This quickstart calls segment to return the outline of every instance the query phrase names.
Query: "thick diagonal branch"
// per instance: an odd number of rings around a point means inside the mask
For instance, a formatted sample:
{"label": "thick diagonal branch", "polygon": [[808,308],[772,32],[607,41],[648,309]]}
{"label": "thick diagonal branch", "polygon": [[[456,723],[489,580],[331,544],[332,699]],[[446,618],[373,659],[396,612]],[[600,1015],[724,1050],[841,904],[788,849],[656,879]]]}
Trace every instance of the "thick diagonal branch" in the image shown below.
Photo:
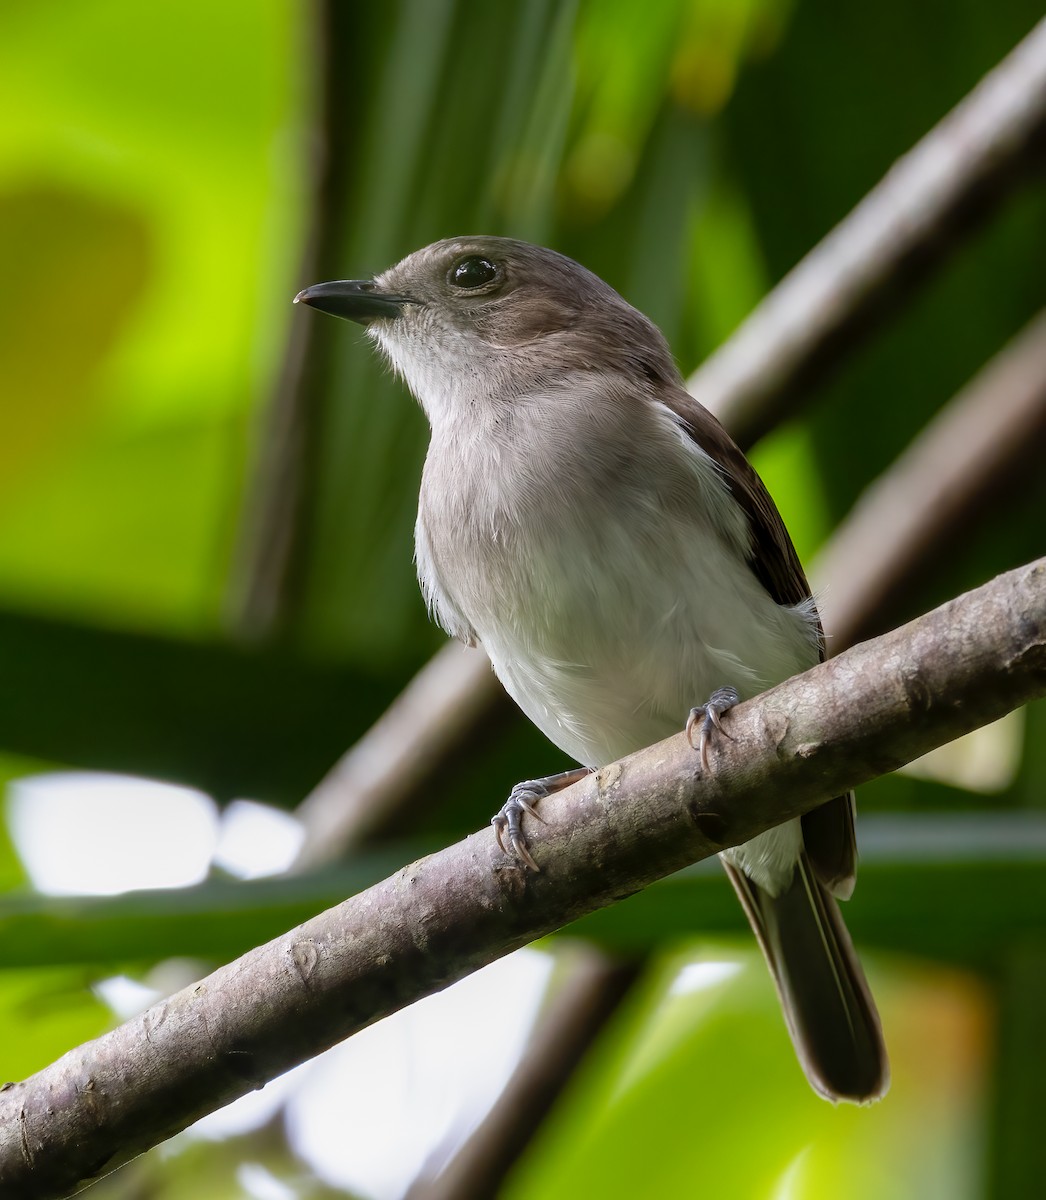
{"label": "thick diagonal branch", "polygon": [[0,1194],[13,1197],[60,1197],[185,1127],[189,1123],[393,1011],[578,918],[883,773],[1046,692],[1046,559],[1007,574],[880,639],[862,644],[730,712],[729,738],[717,744],[713,773],[701,777],[683,734],[607,767],[548,801],[533,851],[544,870],[535,875],[504,859],[488,829],[417,863],[210,975],[117,1029],[77,1049],[23,1083],[7,1085],[0,1094]]}
{"label": "thick diagonal branch", "polygon": [[885,317],[898,315],[898,297],[910,298],[975,222],[985,219],[1022,174],[1041,169],[1046,126],[1046,18],[900,161],[849,215],[796,266],[719,350],[707,359],[688,381],[688,389],[723,422],[740,445],[748,446],[774,426],[796,399]]}

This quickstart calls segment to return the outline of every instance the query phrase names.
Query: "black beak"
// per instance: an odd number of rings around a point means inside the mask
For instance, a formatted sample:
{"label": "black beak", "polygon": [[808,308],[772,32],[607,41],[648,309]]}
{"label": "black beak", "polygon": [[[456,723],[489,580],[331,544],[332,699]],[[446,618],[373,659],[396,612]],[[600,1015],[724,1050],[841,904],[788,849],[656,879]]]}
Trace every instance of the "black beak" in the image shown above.
{"label": "black beak", "polygon": [[365,325],[377,319],[386,319],[398,317],[403,305],[411,302],[409,298],[380,292],[373,280],[343,280],[322,283],[305,288],[294,299],[294,303],[303,303],[320,310]]}

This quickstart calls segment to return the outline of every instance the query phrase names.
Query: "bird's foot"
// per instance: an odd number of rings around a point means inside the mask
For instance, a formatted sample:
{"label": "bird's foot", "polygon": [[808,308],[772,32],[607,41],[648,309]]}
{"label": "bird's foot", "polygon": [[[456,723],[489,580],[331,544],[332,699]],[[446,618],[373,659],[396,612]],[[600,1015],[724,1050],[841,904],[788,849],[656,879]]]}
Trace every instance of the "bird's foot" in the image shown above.
{"label": "bird's foot", "polygon": [[520,782],[513,788],[508,799],[491,821],[499,844],[503,852],[536,872],[541,870],[530,852],[527,840],[521,826],[523,815],[527,814],[535,820],[544,822],[534,806],[538,800],[564,789],[588,775],[592,769],[585,767],[580,767],[551,776]]}
{"label": "bird's foot", "polygon": [[[708,745],[714,734],[720,734],[730,740],[730,736],[723,727],[721,720],[722,715],[739,702],[738,692],[731,686],[716,689],[705,704],[691,709],[686,723],[685,730],[690,746],[699,751],[703,770],[708,770]],[[696,746],[694,739],[694,729],[700,727]]]}

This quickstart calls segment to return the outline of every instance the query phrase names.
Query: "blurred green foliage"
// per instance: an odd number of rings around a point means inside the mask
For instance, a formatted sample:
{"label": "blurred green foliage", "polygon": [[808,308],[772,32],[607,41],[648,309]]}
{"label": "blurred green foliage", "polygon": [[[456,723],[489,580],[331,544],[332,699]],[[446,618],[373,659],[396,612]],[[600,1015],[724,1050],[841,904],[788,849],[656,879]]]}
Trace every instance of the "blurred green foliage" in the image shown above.
{"label": "blurred green foliage", "polygon": [[[289,306],[321,222],[322,278],[366,275],[436,237],[481,230],[544,241],[584,261],[662,325],[686,372],[727,336],[764,294],[1042,15],[1032,0],[839,7],[824,0],[513,0],[390,0],[385,4],[80,0],[60,5],[11,1],[0,9],[0,418],[0,776],[7,779],[51,763],[143,772],[292,805],[370,722],[439,642],[412,581],[411,530],[426,433],[422,416],[348,328],[321,322],[311,334],[317,386],[300,397],[316,423],[300,529],[302,553],[276,642],[243,645],[228,597],[263,423],[296,322],[314,318]],[[988,1170],[991,980],[882,957],[874,974],[895,1056],[895,1091],[874,1113],[833,1111],[810,1096],[793,1062],[765,973],[749,966],[709,994],[673,998],[670,979],[693,946],[608,912],[602,930],[653,955],[648,978],[518,1170],[509,1195],[690,1195],[696,1178],[707,1195],[975,1197]],[[805,559],[926,422],[1037,310],[1046,273],[1046,197],[1027,189],[789,423],[754,451]],[[313,879],[292,895],[209,884],[185,896],[48,910],[25,927],[27,899],[0,908],[0,946],[53,945],[52,957],[0,973],[5,1078],[28,1072],[101,1028],[106,1018],[62,937],[25,939],[25,929],[89,929],[110,969],[176,953],[219,954],[329,901],[329,884]],[[941,569],[914,583],[892,620],[902,620],[1043,550],[1046,473],[1012,497],[1006,519],[986,519]],[[496,733],[428,812],[428,831],[443,841],[481,821],[504,786],[560,759],[520,723]],[[939,810],[985,803],[955,787],[896,777],[865,789],[865,806]],[[1014,785],[994,805],[1041,804],[1046,790],[1046,715],[1033,708]],[[856,903],[883,948],[906,921],[866,889]],[[696,929],[726,894],[718,884],[691,914]],[[19,887],[20,866],[4,841],[0,880]],[[962,945],[962,927],[922,946]],[[917,928],[895,941],[918,951]]]}
{"label": "blurred green foliage", "polygon": [[908,968],[870,976],[880,1001],[895,1015],[889,1030],[895,1048],[950,1044],[964,1047],[962,1054],[904,1053],[894,1073],[893,1088],[905,1096],[904,1104],[882,1103],[870,1109],[833,1107],[794,1086],[787,1036],[775,1013],[766,1007],[762,960],[753,952],[735,961],[738,973],[689,993],[672,987],[682,967],[705,960],[721,966],[722,948],[689,945],[663,958],[621,1017],[616,1042],[583,1071],[505,1194],[511,1197],[658,1196],[830,1197],[841,1189],[862,1200],[891,1196],[977,1196],[984,1029],[987,1013],[984,997],[968,978]]}
{"label": "blurred green foliage", "polygon": [[5,472],[0,524],[0,585],[7,602],[126,627],[198,634],[218,626],[224,567],[242,484],[246,415],[278,365],[285,325],[280,283],[295,260],[303,216],[299,145],[306,119],[304,13],[287,3],[161,3],[77,2],[66,5],[7,4],[0,11],[0,160],[6,286],[0,304],[3,368],[5,448],[18,454],[17,466]]}

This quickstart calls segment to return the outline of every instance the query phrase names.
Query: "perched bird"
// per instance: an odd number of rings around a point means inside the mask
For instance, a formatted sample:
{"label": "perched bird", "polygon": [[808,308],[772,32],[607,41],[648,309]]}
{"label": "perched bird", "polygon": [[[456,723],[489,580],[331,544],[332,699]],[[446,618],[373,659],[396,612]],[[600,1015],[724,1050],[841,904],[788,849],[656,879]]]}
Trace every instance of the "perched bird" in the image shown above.
{"label": "perched bird", "polygon": [[[661,331],[595,274],[558,253],[516,240],[476,235],[443,240],[413,253],[374,279],[322,283],[301,291],[296,300],[361,324],[417,398],[432,426],[416,522],[416,561],[421,588],[435,617],[452,636],[484,647],[502,684],[531,720],[584,768],[518,785],[493,823],[511,854],[535,867],[520,821],[537,799],[595,769],[673,734],[685,720],[703,755],[726,709],[814,665],[824,654],[820,621],[802,567],[778,511],[760,478],[714,417],[688,394]],[[835,900],[852,893],[856,872],[853,795],[842,797],[720,855],[773,973],[798,1057],[814,1089],[832,1100],[870,1101],[887,1091],[889,1071],[878,1015]]]}

